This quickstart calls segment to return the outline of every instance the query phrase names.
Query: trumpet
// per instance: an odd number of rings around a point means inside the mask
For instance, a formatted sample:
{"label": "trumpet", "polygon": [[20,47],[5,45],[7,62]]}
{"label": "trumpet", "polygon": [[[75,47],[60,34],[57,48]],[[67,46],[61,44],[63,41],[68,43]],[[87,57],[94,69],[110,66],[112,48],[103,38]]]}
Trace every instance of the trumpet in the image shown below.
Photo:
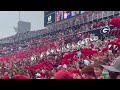
{"label": "trumpet", "polygon": [[66,47],[69,49],[71,47],[69,42]]}
{"label": "trumpet", "polygon": [[80,39],[77,43],[78,47],[79,46],[81,45],[81,41]]}
{"label": "trumpet", "polygon": [[90,41],[97,41],[98,40],[98,36],[92,36],[91,38],[90,36]]}
{"label": "trumpet", "polygon": [[81,42],[81,45],[84,45],[85,44],[85,40],[84,38]]}

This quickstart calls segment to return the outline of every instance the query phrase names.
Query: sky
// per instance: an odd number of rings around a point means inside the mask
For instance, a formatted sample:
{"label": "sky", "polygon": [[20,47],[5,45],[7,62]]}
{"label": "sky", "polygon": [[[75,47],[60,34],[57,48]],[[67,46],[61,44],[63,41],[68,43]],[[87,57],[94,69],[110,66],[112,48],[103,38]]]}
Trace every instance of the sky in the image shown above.
{"label": "sky", "polygon": [[[17,27],[17,24],[19,20],[19,11],[0,11],[0,39],[3,38],[11,36],[16,34],[16,33],[13,27]],[[36,30],[38,30],[44,28],[44,11],[21,11],[20,18],[21,16],[20,20],[23,21],[31,22],[31,31]]]}

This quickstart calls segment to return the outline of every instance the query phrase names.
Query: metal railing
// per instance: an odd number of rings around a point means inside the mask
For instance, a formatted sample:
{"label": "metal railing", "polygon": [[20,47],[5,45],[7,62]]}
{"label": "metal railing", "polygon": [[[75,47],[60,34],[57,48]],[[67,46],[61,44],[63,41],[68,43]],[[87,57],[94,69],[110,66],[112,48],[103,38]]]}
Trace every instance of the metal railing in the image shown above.
{"label": "metal railing", "polygon": [[102,18],[102,14],[101,10],[98,14],[98,19],[101,19]]}
{"label": "metal railing", "polygon": [[112,11],[107,11],[107,16],[110,17],[108,16],[113,16],[114,12]]}
{"label": "metal railing", "polygon": [[114,11],[114,15],[119,14],[119,11]]}

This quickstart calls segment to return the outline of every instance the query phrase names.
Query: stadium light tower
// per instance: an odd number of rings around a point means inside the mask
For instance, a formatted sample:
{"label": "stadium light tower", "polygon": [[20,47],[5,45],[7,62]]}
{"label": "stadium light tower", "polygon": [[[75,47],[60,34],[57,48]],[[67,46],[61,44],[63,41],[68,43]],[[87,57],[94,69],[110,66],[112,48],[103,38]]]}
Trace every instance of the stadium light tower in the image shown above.
{"label": "stadium light tower", "polygon": [[[18,11],[18,15],[19,13],[18,18],[18,22],[19,22],[21,18],[20,19],[21,15],[21,11]],[[18,25],[17,27],[13,26],[14,29],[17,34],[18,31]]]}
{"label": "stadium light tower", "polygon": [[20,22],[20,17],[21,13],[19,10],[19,20]]}

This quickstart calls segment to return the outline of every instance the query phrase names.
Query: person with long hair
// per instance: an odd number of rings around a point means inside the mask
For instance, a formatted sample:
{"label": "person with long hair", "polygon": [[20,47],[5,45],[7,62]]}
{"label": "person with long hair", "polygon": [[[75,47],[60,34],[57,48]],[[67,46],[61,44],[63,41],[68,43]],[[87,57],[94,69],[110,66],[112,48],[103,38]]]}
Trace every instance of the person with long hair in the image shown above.
{"label": "person with long hair", "polygon": [[82,73],[85,77],[85,79],[95,79],[95,75],[93,65],[87,65],[89,66],[85,66],[82,70]]}

